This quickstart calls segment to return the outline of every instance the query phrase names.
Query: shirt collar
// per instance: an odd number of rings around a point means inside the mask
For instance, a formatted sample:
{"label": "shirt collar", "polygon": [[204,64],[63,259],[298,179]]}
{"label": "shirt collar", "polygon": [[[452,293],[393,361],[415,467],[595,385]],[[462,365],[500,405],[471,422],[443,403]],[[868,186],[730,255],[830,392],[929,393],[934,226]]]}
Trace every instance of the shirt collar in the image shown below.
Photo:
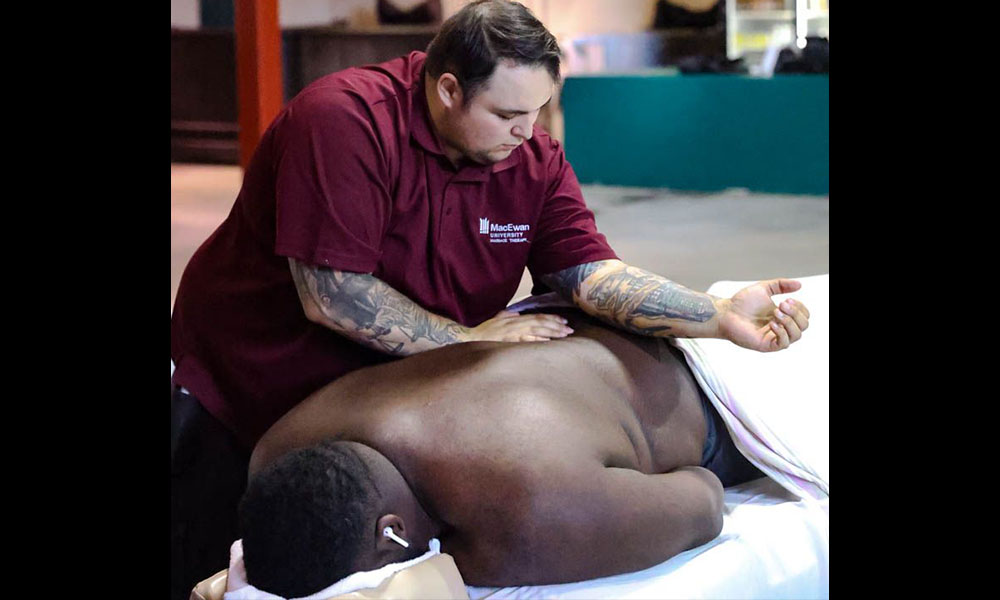
{"label": "shirt collar", "polygon": [[426,98],[424,82],[424,70],[422,65],[416,76],[417,81],[413,89],[413,98],[410,117],[411,127],[411,137],[427,151],[440,155],[444,154],[438,139],[433,130]]}
{"label": "shirt collar", "polygon": [[463,166],[456,174],[452,181],[486,181],[490,178],[491,174],[500,172],[512,167],[520,162],[520,158],[523,150],[519,145],[506,159],[491,165],[477,165]]}

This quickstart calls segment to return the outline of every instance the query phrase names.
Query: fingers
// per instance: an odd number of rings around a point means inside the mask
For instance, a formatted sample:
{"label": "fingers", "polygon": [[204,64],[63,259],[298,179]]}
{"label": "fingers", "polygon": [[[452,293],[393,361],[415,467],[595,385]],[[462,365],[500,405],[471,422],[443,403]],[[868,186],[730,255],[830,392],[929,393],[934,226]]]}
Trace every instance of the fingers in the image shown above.
{"label": "fingers", "polygon": [[807,320],[810,316],[810,313],[807,307],[799,301],[792,299],[788,299],[797,310],[801,311]]}
{"label": "fingers", "polygon": [[804,331],[808,328],[809,312],[805,305],[793,299],[787,299],[779,305],[780,312],[792,318],[800,330]]}
{"label": "fingers", "polygon": [[780,308],[774,310],[774,317],[777,322],[786,333],[789,344],[797,341],[801,338],[802,334],[800,327],[793,318],[783,313]]}
{"label": "fingers", "polygon": [[574,330],[566,325],[566,319],[553,315],[541,314],[522,316],[516,326],[525,334],[538,337],[555,338],[567,337]]}
{"label": "fingers", "polygon": [[790,345],[789,336],[786,330],[774,320],[769,323],[770,331],[774,334],[774,338],[769,340],[769,345],[768,350],[781,350],[786,348]]}
{"label": "fingers", "polygon": [[530,335],[522,335],[516,340],[511,341],[528,342],[546,342],[552,338],[539,336]]}
{"label": "fingers", "polygon": [[558,328],[538,326],[533,326],[526,328],[520,328],[506,332],[505,339],[509,341],[537,341],[561,338],[567,336],[574,331],[567,327]]}
{"label": "fingers", "polygon": [[799,302],[789,299],[782,302],[774,311],[774,319],[769,322],[768,326],[770,330],[769,334],[765,336],[765,345],[767,351],[781,350],[786,348],[791,344],[801,339],[803,331],[808,328],[808,309]]}
{"label": "fingers", "polygon": [[565,337],[573,333],[573,329],[566,325],[567,320],[557,315],[543,314],[521,315],[502,311],[489,321],[480,326],[482,330],[478,339],[510,342],[529,341],[547,341],[552,339]]}

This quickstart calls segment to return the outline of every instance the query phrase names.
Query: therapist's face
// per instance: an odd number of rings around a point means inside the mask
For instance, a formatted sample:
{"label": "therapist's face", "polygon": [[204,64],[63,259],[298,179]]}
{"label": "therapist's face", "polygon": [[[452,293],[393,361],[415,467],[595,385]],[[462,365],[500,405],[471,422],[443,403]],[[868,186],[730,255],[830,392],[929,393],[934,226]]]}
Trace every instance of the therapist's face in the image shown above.
{"label": "therapist's face", "polygon": [[466,98],[456,79],[449,73],[444,73],[438,80],[438,92],[445,109],[443,125],[439,134],[449,156],[461,155],[477,163],[487,165],[504,160],[520,145],[532,137],[532,129],[541,108],[549,102],[555,89],[555,84],[544,66],[516,65],[510,62],[500,62],[490,78],[471,99]]}

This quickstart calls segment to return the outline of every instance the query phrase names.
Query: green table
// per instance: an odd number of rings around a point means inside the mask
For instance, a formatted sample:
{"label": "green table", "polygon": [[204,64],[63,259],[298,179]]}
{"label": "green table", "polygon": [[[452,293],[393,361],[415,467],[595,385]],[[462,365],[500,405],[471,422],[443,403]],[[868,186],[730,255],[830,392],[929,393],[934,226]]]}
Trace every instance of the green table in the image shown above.
{"label": "green table", "polygon": [[759,192],[825,195],[829,193],[829,75],[777,75],[771,78],[716,74],[684,75],[672,70],[653,70],[645,72],[567,76],[561,98],[564,113],[566,154],[582,183],[671,188],[679,190],[712,191],[736,187]]}

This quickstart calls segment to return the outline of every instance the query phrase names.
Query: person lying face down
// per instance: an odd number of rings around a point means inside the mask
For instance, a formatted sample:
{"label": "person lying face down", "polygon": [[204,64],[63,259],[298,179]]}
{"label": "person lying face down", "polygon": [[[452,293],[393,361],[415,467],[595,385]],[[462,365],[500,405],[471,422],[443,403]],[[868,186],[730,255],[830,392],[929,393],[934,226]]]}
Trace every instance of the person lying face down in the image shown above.
{"label": "person lying face down", "polygon": [[[414,558],[424,553],[432,536],[441,540],[441,551],[451,554],[466,584],[484,586],[539,585],[583,580],[644,569],[715,538],[722,529],[723,487],[763,476],[734,447],[719,416],[711,408],[679,351],[661,339],[637,336],[599,323],[579,311],[562,311],[576,335],[546,342],[514,344],[483,342],[457,344],[353,372],[314,393],[279,420],[261,439],[251,457],[249,486],[239,508],[247,580],[258,588],[287,597],[311,595],[350,574]],[[407,548],[384,534],[386,530],[409,544]]]}

